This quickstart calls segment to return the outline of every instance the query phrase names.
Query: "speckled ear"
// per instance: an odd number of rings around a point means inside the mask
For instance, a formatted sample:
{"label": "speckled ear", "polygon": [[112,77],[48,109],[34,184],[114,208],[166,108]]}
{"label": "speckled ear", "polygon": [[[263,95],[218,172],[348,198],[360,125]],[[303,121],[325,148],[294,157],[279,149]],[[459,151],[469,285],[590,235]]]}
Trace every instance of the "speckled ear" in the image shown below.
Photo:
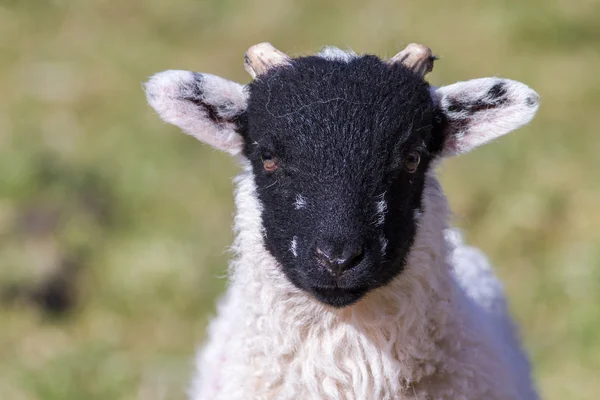
{"label": "speckled ear", "polygon": [[216,148],[227,152],[233,155],[239,154],[243,147],[243,140],[238,132],[240,128],[240,118],[246,110],[248,97],[243,85],[209,74],[203,74],[186,71],[168,70],[155,75],[144,85],[148,102],[165,122],[178,126],[186,133]]}
{"label": "speckled ear", "polygon": [[539,97],[537,93],[523,83],[506,79],[496,78],[482,78],[431,89],[433,100],[446,116],[445,141],[442,155],[447,156],[465,153],[477,147],[512,131],[530,122],[539,108]]}

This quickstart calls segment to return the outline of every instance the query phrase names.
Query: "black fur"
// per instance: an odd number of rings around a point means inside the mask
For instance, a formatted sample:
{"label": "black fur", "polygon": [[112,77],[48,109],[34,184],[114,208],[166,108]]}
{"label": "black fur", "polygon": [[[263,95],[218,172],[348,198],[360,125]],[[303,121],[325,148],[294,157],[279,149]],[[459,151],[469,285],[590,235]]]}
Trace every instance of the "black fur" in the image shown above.
{"label": "black fur", "polygon": [[494,99],[505,98],[507,93],[506,85],[502,82],[498,82],[500,83],[497,83],[489,90],[488,95],[490,99]]}
{"label": "black fur", "polygon": [[[415,210],[420,210],[425,174],[432,160],[443,147],[442,117],[433,107],[425,81],[400,65],[389,66],[374,56],[361,56],[347,63],[312,56],[293,60],[291,65],[275,68],[249,85],[249,105],[240,130],[245,140],[245,155],[252,161],[259,199],[263,205],[262,220],[266,228],[266,247],[281,264],[284,272],[291,282],[326,304],[341,307],[352,304],[369,291],[386,284],[403,270],[406,258],[416,232]],[[364,251],[357,265],[335,278],[317,260],[316,247],[331,249],[335,254],[348,254],[362,247]],[[412,151],[421,151],[421,161],[416,172],[410,173],[403,168],[406,157]],[[376,202],[383,193],[388,207],[384,225],[376,226]],[[279,168],[273,172],[264,171],[262,157],[267,151],[279,161]],[[306,198],[306,207],[297,210],[294,204],[297,194]],[[289,250],[294,237],[297,244],[297,257]],[[386,252],[382,252],[381,237],[388,241]]]}

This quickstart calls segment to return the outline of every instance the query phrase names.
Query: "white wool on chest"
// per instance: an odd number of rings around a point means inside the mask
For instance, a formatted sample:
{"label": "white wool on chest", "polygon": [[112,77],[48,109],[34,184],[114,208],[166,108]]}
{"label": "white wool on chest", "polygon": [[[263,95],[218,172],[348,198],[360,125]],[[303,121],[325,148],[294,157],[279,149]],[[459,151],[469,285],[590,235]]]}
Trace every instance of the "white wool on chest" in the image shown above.
{"label": "white wool on chest", "polygon": [[[218,308],[218,316],[210,325],[207,344],[199,353],[197,362],[198,372],[191,394],[192,400],[282,399],[535,399],[529,378],[527,359],[521,354],[507,310],[501,286],[493,275],[486,259],[473,249],[463,246],[457,233],[448,229],[448,206],[439,184],[433,175],[428,176],[423,198],[423,210],[417,235],[404,271],[389,284],[372,292],[353,306],[342,309],[326,307],[295,287],[286,279],[275,260],[264,248],[261,212],[250,168],[246,165],[245,171],[237,179],[235,228],[237,236],[234,246],[236,256],[230,267],[230,285]],[[455,267],[455,263],[468,264]]]}

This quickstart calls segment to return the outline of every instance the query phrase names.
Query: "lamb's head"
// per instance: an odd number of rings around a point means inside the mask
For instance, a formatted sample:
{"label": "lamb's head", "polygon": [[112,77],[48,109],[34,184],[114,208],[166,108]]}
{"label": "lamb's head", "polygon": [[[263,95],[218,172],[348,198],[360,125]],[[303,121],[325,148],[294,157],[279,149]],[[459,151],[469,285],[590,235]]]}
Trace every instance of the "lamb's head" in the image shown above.
{"label": "lamb's head", "polygon": [[297,287],[311,294],[321,302],[338,307],[351,305],[371,290],[385,285],[402,272],[415,237],[422,208],[422,197],[426,175],[434,160],[444,156],[462,153],[502,135],[530,121],[538,107],[538,95],[522,83],[498,78],[478,79],[437,88],[432,87],[423,79],[434,63],[430,50],[423,46],[411,45],[387,62],[374,56],[360,56],[329,47],[315,56],[292,59],[266,43],[251,48],[246,55],[246,69],[255,79],[246,87],[212,75],[180,71],[168,71],[155,75],[146,86],[148,100],[164,120],[180,127],[189,134],[215,147],[243,158],[252,169],[258,199],[261,205],[264,246],[278,262],[288,279]]}

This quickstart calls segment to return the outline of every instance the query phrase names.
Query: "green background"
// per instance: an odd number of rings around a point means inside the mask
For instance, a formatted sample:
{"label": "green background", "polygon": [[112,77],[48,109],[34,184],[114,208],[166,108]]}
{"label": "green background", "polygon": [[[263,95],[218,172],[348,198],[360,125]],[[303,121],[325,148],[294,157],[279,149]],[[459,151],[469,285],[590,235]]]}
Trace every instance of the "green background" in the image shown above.
{"label": "green background", "polygon": [[410,42],[427,43],[440,58],[428,80],[436,85],[485,76],[504,76],[525,82],[539,92],[543,102],[534,123],[471,154],[446,161],[440,173],[454,210],[453,223],[463,228],[470,242],[485,250],[506,285],[510,303],[535,366],[535,376],[545,399],[594,399],[600,396],[600,210],[600,2],[591,0],[423,1],[288,1],[96,0],[66,1],[1,0],[0,5],[0,400],[61,399],[183,399],[191,373],[194,349],[202,339],[217,296],[225,286],[227,248],[232,238],[232,178],[238,169],[232,160],[163,124],[146,104],[141,84],[150,74],[166,69],[187,69],[208,72],[241,82],[249,80],[242,67],[245,49],[265,40],[291,55],[312,53],[327,44],[390,57]]}

